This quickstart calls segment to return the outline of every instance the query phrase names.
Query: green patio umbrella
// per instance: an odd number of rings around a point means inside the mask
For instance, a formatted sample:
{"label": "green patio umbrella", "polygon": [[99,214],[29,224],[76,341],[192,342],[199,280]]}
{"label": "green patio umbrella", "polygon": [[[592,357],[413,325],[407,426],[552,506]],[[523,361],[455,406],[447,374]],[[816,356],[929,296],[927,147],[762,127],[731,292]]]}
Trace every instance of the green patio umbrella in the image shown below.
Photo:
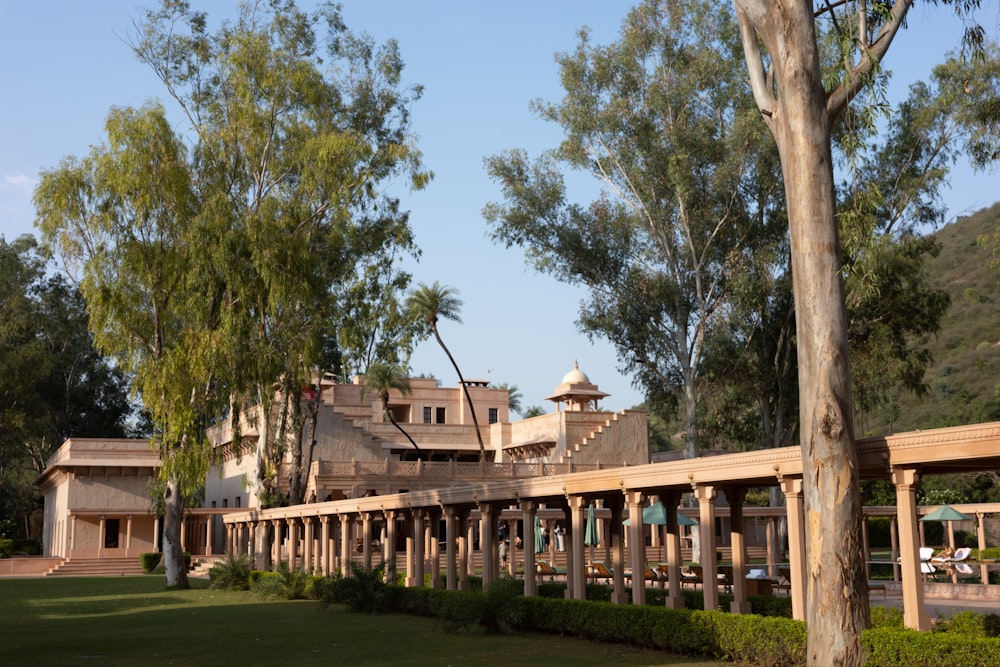
{"label": "green patio umbrella", "polygon": [[584,544],[590,547],[590,562],[594,561],[594,548],[599,542],[599,537],[597,528],[597,524],[594,505],[592,504],[588,507],[585,527]]}
{"label": "green patio umbrella", "polygon": [[955,509],[948,505],[942,505],[928,515],[921,517],[920,521],[973,521],[974,518]]}
{"label": "green patio umbrella", "polygon": [[[667,521],[667,517],[665,508],[661,501],[657,502],[643,509],[643,523],[647,525],[666,525]],[[679,526],[685,526],[696,525],[696,522],[684,515],[678,512],[677,515]],[[630,520],[626,518],[623,525],[630,525]]]}
{"label": "green patio umbrella", "polygon": [[534,529],[534,551],[536,554],[545,552],[544,538],[540,519],[536,515]]}

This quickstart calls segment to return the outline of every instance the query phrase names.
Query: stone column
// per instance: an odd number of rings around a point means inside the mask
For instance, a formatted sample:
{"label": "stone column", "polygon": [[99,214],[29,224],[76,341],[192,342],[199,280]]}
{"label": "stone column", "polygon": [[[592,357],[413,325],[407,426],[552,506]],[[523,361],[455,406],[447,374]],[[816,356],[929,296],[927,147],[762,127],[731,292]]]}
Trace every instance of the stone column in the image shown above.
{"label": "stone column", "polygon": [[[466,549],[464,563],[465,565],[463,574],[467,585],[469,575],[474,577],[475,573],[474,555],[476,522],[470,520],[470,516],[466,513],[463,520]],[[466,584],[460,584],[462,590],[467,590]]]}
{"label": "stone column", "polygon": [[644,528],[642,516],[644,497],[640,491],[625,491],[625,501],[629,509],[629,522],[628,541],[629,563],[632,574],[632,604],[641,606],[645,604],[645,584],[644,573],[645,557]]}
{"label": "stone column", "polygon": [[441,588],[441,580],[440,573],[441,569],[440,556],[440,531],[441,511],[437,508],[427,508],[426,513],[428,519],[427,532],[428,540],[430,549],[428,557],[430,578],[429,583],[430,588],[434,589]]}
{"label": "stone column", "polygon": [[587,502],[583,496],[566,496],[571,516],[569,522],[571,526],[571,551],[570,568],[567,573],[567,577],[572,579],[573,599],[586,600],[586,561],[584,539],[585,535],[586,513]]}
{"label": "stone column", "polygon": [[495,509],[490,503],[480,502],[478,506],[481,514],[480,527],[480,549],[482,557],[482,568],[483,590],[487,590],[497,577],[498,567],[498,553],[496,544],[498,523]]}
{"label": "stone column", "polygon": [[666,540],[668,571],[668,593],[665,603],[666,608],[683,609],[685,605],[681,587],[680,574],[682,562],[680,535],[680,529],[677,510],[681,499],[681,492],[669,490],[661,493],[660,498],[666,512]]}
{"label": "stone column", "polygon": [[241,555],[240,548],[240,535],[243,528],[244,524],[232,524],[224,523],[223,526],[225,534],[224,541],[225,542],[224,551],[232,554],[237,557]]}
{"label": "stone column", "polygon": [[133,516],[129,514],[126,519],[126,528],[125,551],[125,556],[128,557],[130,553],[132,538],[133,520]]}
{"label": "stone column", "polygon": [[890,516],[890,540],[891,544],[890,559],[892,561],[893,577],[894,582],[900,581],[901,574],[899,560],[898,524],[897,516]]}
{"label": "stone column", "polygon": [[299,531],[298,520],[291,518],[287,518],[288,530],[288,547],[287,545],[289,570],[294,571],[299,565]]}
{"label": "stone column", "polygon": [[[977,527],[977,546],[981,554],[986,547],[986,537],[984,521],[985,519],[985,514],[981,512],[976,513]],[[988,567],[987,563],[981,563],[980,566],[982,584],[986,585],[989,584]]]}
{"label": "stone column", "polygon": [[457,527],[456,507],[452,506],[445,506],[443,509],[443,517],[445,524],[445,568],[446,572],[445,583],[446,590],[456,590],[458,585],[457,542],[457,535],[456,531]]}
{"label": "stone column", "polygon": [[424,567],[425,513],[423,509],[411,509],[412,537],[410,541],[412,548],[408,550],[408,570],[407,587],[424,587]]}
{"label": "stone column", "polygon": [[611,511],[611,517],[606,536],[610,553],[609,559],[613,576],[611,601],[616,604],[624,604],[628,602],[628,597],[625,582],[624,572],[625,568],[625,547],[623,518],[625,501],[624,496],[617,494],[604,498],[605,507]]}
{"label": "stone column", "polygon": [[281,553],[283,534],[282,522],[278,519],[272,519],[273,537],[271,553],[272,553],[271,560],[272,569],[276,570],[279,564],[282,562]]}
{"label": "stone column", "polygon": [[778,574],[778,555],[780,551],[777,538],[777,518],[768,516],[766,526],[767,558],[767,569],[769,577],[775,578]]}
{"label": "stone column", "polygon": [[316,571],[314,560],[314,529],[312,517],[303,517],[303,567],[305,571],[312,573]]}
{"label": "stone column", "polygon": [[361,515],[361,527],[362,561],[366,570],[372,570],[371,536],[372,532],[372,512],[363,512]]}
{"label": "stone column", "polygon": [[537,572],[536,563],[535,523],[537,515],[537,503],[533,501],[521,501],[520,506],[522,513],[522,522],[524,527],[523,546],[524,570],[524,596],[536,596],[538,592]]}
{"label": "stone column", "polygon": [[747,489],[743,487],[727,486],[725,490],[726,497],[730,507],[731,539],[731,544],[733,568],[733,579],[732,583],[734,599],[730,605],[730,612],[735,613],[751,613],[751,606],[747,598],[746,576],[747,572],[746,561],[746,547],[744,531],[743,506]]}
{"label": "stone column", "polygon": [[920,568],[916,492],[916,487],[920,479],[919,471],[911,469],[894,469],[891,474],[892,480],[896,488],[901,560],[904,625],[908,628],[925,631],[932,629],[930,618],[924,611],[924,592]]}
{"label": "stone column", "polygon": [[352,522],[349,514],[339,514],[340,526],[339,536],[340,556],[341,562],[340,564],[342,575],[346,577],[352,574],[350,565],[351,561],[351,526]]}
{"label": "stone column", "polygon": [[805,568],[805,530],[803,516],[803,495],[801,478],[781,478],[780,482],[782,491],[785,495],[788,529],[790,581],[789,594],[792,600],[793,619],[806,621],[806,602],[807,598]]}
{"label": "stone column", "polygon": [[206,516],[206,522],[205,555],[213,555],[213,515],[210,514]]}
{"label": "stone column", "polygon": [[715,501],[717,494],[716,488],[711,485],[692,483],[692,488],[699,505],[699,526],[700,548],[699,559],[703,574],[703,593],[705,610],[711,610],[718,609],[718,594],[716,549],[715,512]]}
{"label": "stone column", "polygon": [[[153,550],[159,552],[161,549],[161,532],[160,528],[161,524],[161,518],[157,517],[154,521],[154,537]],[[76,517],[74,514],[71,518],[72,528],[70,540],[70,550],[75,546],[76,524]]]}
{"label": "stone column", "polygon": [[320,545],[319,549],[320,565],[320,573],[324,576],[331,576],[333,573],[332,563],[331,544],[330,515],[323,515],[319,517],[320,523]]}
{"label": "stone column", "polygon": [[466,507],[457,508],[456,515],[457,524],[456,531],[458,538],[458,589],[463,590],[470,590],[469,576],[472,560],[471,556],[472,538],[472,527],[469,518],[470,510]]}
{"label": "stone column", "polygon": [[385,531],[386,535],[383,551],[385,555],[386,569],[385,574],[387,582],[395,584],[396,580],[397,567],[396,558],[397,526],[397,510],[383,510],[384,518],[386,529]]}

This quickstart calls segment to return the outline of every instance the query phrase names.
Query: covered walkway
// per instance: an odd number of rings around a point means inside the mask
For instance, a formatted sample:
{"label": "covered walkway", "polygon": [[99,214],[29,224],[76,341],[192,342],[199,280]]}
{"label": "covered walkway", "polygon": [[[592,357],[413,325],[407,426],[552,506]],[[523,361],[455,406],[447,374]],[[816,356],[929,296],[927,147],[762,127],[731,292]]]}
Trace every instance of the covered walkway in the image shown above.
{"label": "covered walkway", "polygon": [[[566,528],[566,579],[570,598],[585,598],[586,564],[585,526],[588,506],[597,502],[608,516],[605,539],[610,550],[615,602],[627,600],[625,570],[644,572],[646,549],[625,549],[625,544],[645,545],[642,507],[656,495],[666,507],[667,606],[681,608],[681,539],[676,510],[684,493],[694,493],[701,538],[698,558],[705,581],[716,581],[716,498],[724,491],[730,517],[733,571],[748,571],[742,504],[748,489],[777,485],[785,496],[788,528],[790,588],[794,618],[806,618],[806,524],[803,513],[801,454],[798,447],[784,448],[551,476],[464,484],[443,488],[270,509],[232,512],[225,516],[227,551],[252,554],[258,567],[271,567],[281,560],[328,574],[360,555],[361,562],[370,568],[377,553],[386,561],[402,552],[406,586],[424,586],[425,570],[445,574],[446,588],[466,588],[476,550],[485,587],[501,574],[497,541],[502,512],[514,511],[525,527],[534,526],[538,517],[558,517]],[[915,492],[922,475],[1000,469],[1000,422],[861,439],[857,442],[860,478],[889,478],[895,486],[901,577],[901,598],[906,626],[917,629],[930,629],[919,565],[920,536]],[[525,595],[538,594],[536,532],[526,528],[522,536]],[[732,582],[732,612],[749,613],[746,578],[737,575]],[[630,580],[633,603],[644,604],[646,581],[640,576]],[[718,587],[704,587],[705,609],[718,608]],[[430,586],[439,585],[439,576],[430,576]],[[631,520],[627,528],[622,524],[626,511]]]}

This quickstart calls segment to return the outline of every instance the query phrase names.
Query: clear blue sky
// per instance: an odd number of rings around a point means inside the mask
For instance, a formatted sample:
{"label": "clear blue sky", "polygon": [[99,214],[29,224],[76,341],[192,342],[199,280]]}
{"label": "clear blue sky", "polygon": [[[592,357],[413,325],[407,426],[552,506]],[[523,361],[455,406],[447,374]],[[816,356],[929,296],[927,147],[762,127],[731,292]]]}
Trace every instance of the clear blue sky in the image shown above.
{"label": "clear blue sky", "polygon": [[[597,44],[612,42],[631,3],[603,0],[465,1],[344,0],[344,16],[351,31],[369,33],[379,42],[395,37],[406,65],[404,81],[425,86],[424,98],[414,107],[413,129],[435,179],[423,193],[400,192],[424,255],[413,269],[416,282],[439,282],[457,289],[463,302],[462,324],[443,322],[440,331],[466,376],[518,385],[525,405],[551,406],[543,401],[578,358],[581,369],[610,396],[602,405],[617,411],[642,401],[642,395],[618,372],[615,351],[604,342],[591,343],[574,326],[581,292],[528,269],[520,252],[496,246],[487,238],[481,207],[499,199],[499,190],[483,172],[483,158],[509,148],[524,148],[533,156],[558,144],[559,128],[535,119],[527,106],[532,99],[558,100],[562,95],[554,55],[575,48],[577,29],[588,25]],[[123,40],[152,1],[124,0],[23,2],[19,0],[0,0],[3,18],[0,24],[0,96],[0,233],[9,240],[34,230],[31,194],[40,170],[52,168],[66,155],[82,155],[103,138],[103,119],[111,105],[138,105],[150,98],[165,99],[163,88],[148,69],[135,61]],[[897,38],[886,65],[896,73],[893,95],[900,95],[959,43],[961,26],[945,11],[920,4],[911,14],[910,30]],[[990,205],[1000,197],[995,174],[974,174],[966,167],[953,172],[952,188],[945,193],[950,218]],[[451,386],[456,378],[443,353],[432,340],[419,346],[412,361],[416,373],[429,373]],[[237,3],[192,1],[216,17]],[[996,25],[996,15],[983,18],[986,27]]]}

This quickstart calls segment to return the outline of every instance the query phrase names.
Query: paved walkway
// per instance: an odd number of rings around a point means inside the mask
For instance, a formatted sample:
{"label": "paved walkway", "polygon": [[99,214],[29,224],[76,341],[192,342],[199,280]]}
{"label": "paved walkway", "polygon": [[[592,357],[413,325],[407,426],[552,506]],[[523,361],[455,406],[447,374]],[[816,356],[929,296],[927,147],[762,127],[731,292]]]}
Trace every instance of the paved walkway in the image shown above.
{"label": "paved walkway", "polygon": [[[949,618],[960,611],[971,611],[982,614],[993,613],[1000,614],[1000,600],[974,600],[925,597],[924,604],[926,612],[932,619]],[[882,592],[873,592],[870,598],[871,605],[902,609],[902,596],[897,592],[890,592],[883,598]]]}

